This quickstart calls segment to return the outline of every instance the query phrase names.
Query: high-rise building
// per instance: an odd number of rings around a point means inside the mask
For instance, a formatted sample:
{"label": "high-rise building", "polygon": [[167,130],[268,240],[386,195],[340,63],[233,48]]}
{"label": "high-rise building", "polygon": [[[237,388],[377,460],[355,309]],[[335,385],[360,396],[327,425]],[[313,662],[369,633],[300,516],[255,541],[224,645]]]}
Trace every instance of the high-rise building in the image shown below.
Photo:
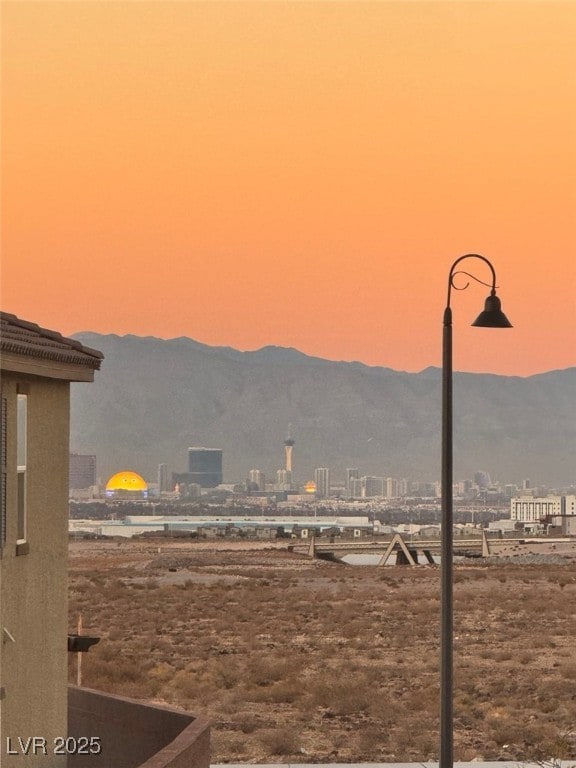
{"label": "high-rise building", "polygon": [[315,471],[316,496],[319,498],[326,498],[330,496],[330,469],[325,467],[321,468],[316,468]]}
{"label": "high-rise building", "polygon": [[386,479],[386,497],[389,499],[398,498],[399,494],[398,485],[398,479],[390,477]]}
{"label": "high-rise building", "polygon": [[196,500],[201,498],[201,487],[199,484],[193,483],[187,486],[187,497],[192,500]]}
{"label": "high-rise building", "polygon": [[292,490],[292,476],[290,470],[281,469],[277,471],[277,490]]}
{"label": "high-rise building", "polygon": [[485,471],[477,471],[474,475],[474,481],[478,488],[483,489],[488,488],[491,484],[491,479],[489,473]]}
{"label": "high-rise building", "polygon": [[196,483],[187,483],[177,483],[175,487],[179,495],[182,500],[195,501],[201,498],[201,486]]}
{"label": "high-rise building", "polygon": [[172,490],[170,480],[168,468],[168,464],[162,463],[158,465],[158,475],[157,479],[158,487],[158,491],[163,494]]}
{"label": "high-rise building", "polygon": [[362,487],[362,494],[363,498],[384,497],[384,485],[385,483],[384,478],[380,477],[366,476],[361,477]]}
{"label": "high-rise building", "polygon": [[223,471],[222,467],[223,459],[223,453],[222,449],[199,447],[189,447],[188,453],[188,483],[196,483],[203,488],[219,486],[223,481]]}
{"label": "high-rise building", "polygon": [[249,471],[248,478],[248,482],[252,490],[265,491],[265,474],[261,470],[257,469],[253,469]]}
{"label": "high-rise building", "polygon": [[69,456],[69,489],[85,489],[90,487],[96,485],[96,456],[71,453]]}
{"label": "high-rise building", "polygon": [[[441,486],[440,482],[434,483],[419,481],[411,481],[408,485],[408,493],[412,496],[425,498],[440,496]],[[468,482],[472,488],[471,481],[464,481],[464,485],[465,489]]]}
{"label": "high-rise building", "polygon": [[292,438],[291,431],[291,426],[289,423],[288,428],[288,433],[286,439],[284,440],[285,452],[286,464],[285,468],[288,472],[292,473],[292,457],[293,447],[296,441]]}
{"label": "high-rise building", "polygon": [[350,478],[348,497],[349,498],[357,499],[362,497],[362,491],[363,493],[362,484],[362,480],[359,478]]}
{"label": "high-rise building", "polygon": [[354,497],[352,490],[352,480],[359,479],[359,468],[348,468],[344,471],[346,472],[345,479],[345,492],[347,497],[350,498]]}

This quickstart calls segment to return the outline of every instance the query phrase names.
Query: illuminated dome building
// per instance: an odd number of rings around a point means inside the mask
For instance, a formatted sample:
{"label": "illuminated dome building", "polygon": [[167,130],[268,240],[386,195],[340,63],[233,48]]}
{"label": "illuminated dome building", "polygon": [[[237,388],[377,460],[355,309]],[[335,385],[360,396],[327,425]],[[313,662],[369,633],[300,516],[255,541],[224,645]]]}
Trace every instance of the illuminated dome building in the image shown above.
{"label": "illuminated dome building", "polygon": [[148,488],[146,483],[142,477],[133,471],[124,470],[113,475],[108,481],[106,487],[106,496],[109,497],[130,499],[147,498],[148,494]]}

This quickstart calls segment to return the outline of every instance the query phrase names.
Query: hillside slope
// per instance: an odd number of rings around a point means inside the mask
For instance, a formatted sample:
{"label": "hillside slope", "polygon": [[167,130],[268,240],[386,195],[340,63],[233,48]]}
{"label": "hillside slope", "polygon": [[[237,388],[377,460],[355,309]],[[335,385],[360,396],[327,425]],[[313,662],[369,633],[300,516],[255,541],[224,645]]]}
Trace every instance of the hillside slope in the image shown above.
{"label": "hillside slope", "polygon": [[[342,479],[345,467],[359,467],[362,474],[429,480],[439,479],[441,371],[431,368],[419,373],[404,373],[354,362],[334,362],[308,356],[292,349],[269,347],[253,352],[207,346],[186,338],[163,340],[157,338],[83,333],[74,337],[104,353],[105,359],[94,384],[73,386],[71,447],[73,451],[97,454],[99,475],[104,478],[121,468],[131,468],[154,481],[158,463],[167,461],[172,471],[185,471],[188,446],[223,447],[225,481],[241,480],[252,467],[263,469],[271,479],[284,460],[283,441],[290,423],[295,441],[294,476],[306,481],[318,466],[332,467],[334,480]],[[568,484],[576,479],[576,367],[525,378],[477,374],[455,374],[455,478],[471,477],[477,469],[484,469],[500,481],[517,482],[526,477],[551,484]]]}

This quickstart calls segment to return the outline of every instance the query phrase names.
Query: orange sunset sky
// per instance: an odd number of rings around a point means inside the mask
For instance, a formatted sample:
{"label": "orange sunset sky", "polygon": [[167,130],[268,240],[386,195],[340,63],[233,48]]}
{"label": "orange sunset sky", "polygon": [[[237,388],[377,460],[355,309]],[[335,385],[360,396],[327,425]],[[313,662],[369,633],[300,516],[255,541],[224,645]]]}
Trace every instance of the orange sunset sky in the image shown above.
{"label": "orange sunset sky", "polygon": [[[309,2],[185,2],[7,0],[2,3],[2,309],[68,334],[80,331],[192,338],[210,344],[253,349],[269,344],[293,346],[309,354],[412,371],[440,363],[441,328],[449,267],[460,254],[478,252],[494,262],[504,310],[515,327],[505,331],[470,328],[489,290],[477,284],[453,294],[455,369],[523,375],[576,365],[576,2],[545,1]],[[471,260],[461,266],[489,281],[487,267]]]}

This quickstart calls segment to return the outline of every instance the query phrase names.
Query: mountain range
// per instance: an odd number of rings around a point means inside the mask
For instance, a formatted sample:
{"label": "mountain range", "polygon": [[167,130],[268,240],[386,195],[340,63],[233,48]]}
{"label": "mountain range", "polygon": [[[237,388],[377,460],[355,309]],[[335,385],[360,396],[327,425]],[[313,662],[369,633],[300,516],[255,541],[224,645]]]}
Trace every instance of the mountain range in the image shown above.
{"label": "mountain range", "polygon": [[[270,346],[248,353],[227,347],[212,347],[185,337],[167,340],[150,337],[106,335],[87,332],[74,335],[85,345],[103,351],[105,358],[93,384],[76,384],[72,386],[71,451],[97,454],[98,475],[104,480],[119,469],[133,470],[155,482],[158,463],[167,463],[171,471],[187,471],[187,448],[194,445],[224,449],[224,482],[242,481],[252,467],[263,470],[272,481],[278,468],[284,467],[284,442],[289,424],[295,443],[293,450],[293,475],[298,482],[312,478],[315,467],[331,467],[333,481],[343,480],[345,467],[358,467],[361,474],[432,481],[440,477],[441,369],[429,368],[414,374],[352,362],[336,362],[306,355],[294,349]],[[501,483],[518,483],[524,478],[554,486],[576,483],[576,367],[525,377],[464,373],[454,373],[454,477],[462,480],[483,469]]]}

